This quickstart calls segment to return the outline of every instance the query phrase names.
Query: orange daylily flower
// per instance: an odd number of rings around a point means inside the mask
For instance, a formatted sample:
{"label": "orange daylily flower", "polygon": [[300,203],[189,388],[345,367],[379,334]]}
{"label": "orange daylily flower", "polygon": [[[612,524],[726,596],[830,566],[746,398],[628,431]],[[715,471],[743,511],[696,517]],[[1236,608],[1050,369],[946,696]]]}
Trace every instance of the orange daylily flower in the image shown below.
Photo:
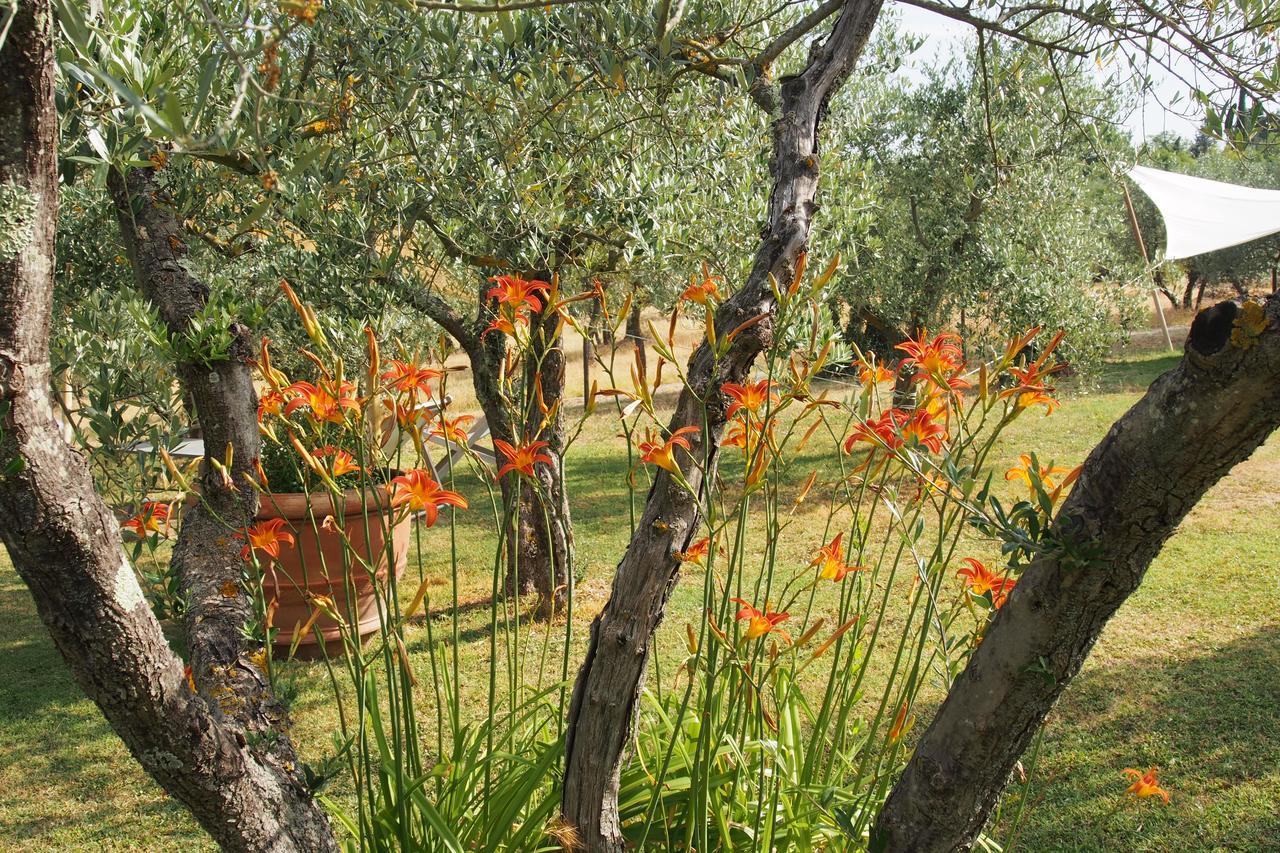
{"label": "orange daylily flower", "polygon": [[942,450],[942,443],[946,436],[946,431],[943,425],[935,421],[932,414],[926,409],[921,409],[913,412],[907,421],[901,425],[900,433],[904,443],[914,442],[926,448],[934,454],[940,454]]}
{"label": "orange daylily flower", "polygon": [[548,294],[551,284],[541,280],[526,280],[516,275],[500,275],[489,278],[489,282],[494,282],[496,286],[488,290],[488,296],[496,299],[502,305],[510,306],[517,314],[526,306],[535,311],[541,310],[542,303],[537,294]]}
{"label": "orange daylily flower", "polygon": [[682,552],[678,552],[674,555],[683,562],[689,562],[705,568],[705,561],[710,553],[710,537],[703,537],[705,538],[691,544],[688,549]]}
{"label": "orange daylily flower", "polygon": [[409,361],[397,360],[391,360],[386,363],[390,369],[382,374],[382,379],[387,380],[394,389],[402,393],[407,393],[419,391],[426,395],[430,395],[429,383],[433,380],[439,379],[443,374],[438,370],[419,366]]}
{"label": "orange daylily flower", "polygon": [[688,300],[706,306],[712,301],[720,298],[717,281],[721,277],[709,275],[708,265],[703,263],[703,282],[697,282],[696,277],[691,276],[690,285],[681,293],[680,300]]}
{"label": "orange daylily flower", "polygon": [[859,380],[863,385],[878,384],[894,379],[895,373],[880,362],[870,363],[860,359],[856,364],[858,368]]}
{"label": "orange daylily flower", "polygon": [[1155,796],[1160,796],[1167,805],[1170,801],[1170,794],[1158,784],[1158,768],[1149,768],[1145,773],[1133,768],[1124,768],[1122,774],[1133,780],[1132,784],[1126,789],[1126,793],[1131,793],[1140,798]]}
{"label": "orange daylily flower", "polygon": [[965,578],[965,586],[977,597],[990,592],[995,609],[999,609],[1006,601],[1009,593],[1016,584],[1016,580],[993,571],[980,561],[974,558],[965,558],[961,561],[967,565],[957,572],[957,576]]}
{"label": "orange daylily flower", "polygon": [[295,539],[292,533],[284,529],[286,522],[278,517],[264,520],[235,535],[247,541],[241,552],[242,559],[249,559],[252,553],[256,551],[278,559],[282,545],[294,546]]}
{"label": "orange daylily flower", "polygon": [[527,318],[520,314],[516,314],[513,321],[503,316],[496,317],[483,331],[481,336],[482,338],[493,331],[499,331],[514,337],[516,333],[516,329],[515,322],[523,326],[527,325]]}
{"label": "orange daylily flower", "polygon": [[412,400],[402,402],[384,398],[383,403],[388,410],[393,411],[398,425],[403,430],[413,430],[417,424],[425,415],[426,409],[420,406]]}
{"label": "orange daylily flower", "polygon": [[957,371],[963,366],[963,354],[959,345],[960,338],[956,335],[947,333],[941,334],[929,340],[926,332],[922,330],[919,337],[897,345],[895,348],[905,353],[904,364],[915,367],[919,372],[916,377],[917,381],[944,376]]}
{"label": "orange daylily flower", "polygon": [[882,413],[879,417],[860,422],[854,426],[853,432],[845,440],[844,447],[845,453],[852,453],[856,443],[865,442],[877,447],[882,445],[891,450],[899,449],[903,443],[896,429],[910,419],[911,415],[901,409],[894,408]]}
{"label": "orange daylily flower", "polygon": [[738,418],[731,423],[728,431],[720,443],[720,447],[736,447],[742,450],[748,456],[754,455],[762,436],[771,448],[776,445],[774,425],[771,421],[766,429],[743,418]]}
{"label": "orange daylily flower", "polygon": [[355,463],[353,455],[349,452],[331,445],[326,445],[311,451],[311,456],[318,458],[332,456],[333,460],[329,468],[330,476],[338,477],[348,473],[359,472],[362,468]]}
{"label": "orange daylily flower", "polygon": [[1066,368],[1066,364],[1062,361],[1046,366],[1049,357],[1061,342],[1065,333],[1060,330],[1051,340],[1039,357],[1031,364],[1024,368],[1009,367],[1008,373],[1015,381],[1014,386],[1002,392],[999,396],[1004,399],[1014,398],[1016,407],[1022,409],[1043,404],[1046,408],[1046,416],[1054,411],[1058,405],[1058,401],[1052,397],[1053,389],[1045,381],[1048,376]]}
{"label": "orange daylily flower", "polygon": [[[1055,495],[1073,482],[1078,476],[1080,468],[1070,469],[1059,466],[1038,466],[1034,463],[1031,454],[1019,454],[1020,464],[1007,470],[1004,477],[1008,481],[1021,480],[1034,495],[1033,473],[1037,475],[1045,491]],[[1060,482],[1055,479],[1064,474],[1069,475]]]}
{"label": "orange daylily flower", "polygon": [[1042,327],[1038,326],[1032,326],[1020,335],[1016,335],[1008,341],[1004,354],[1001,361],[1002,366],[1012,363],[1013,359],[1038,335]]}
{"label": "orange daylily flower", "polygon": [[753,433],[749,424],[739,419],[734,421],[720,443],[720,447],[736,447],[746,452],[750,445]]}
{"label": "orange daylily flower", "polygon": [[759,610],[741,598],[731,598],[732,602],[743,605],[734,618],[738,621],[749,620],[745,636],[746,640],[753,640],[769,633],[778,633],[790,643],[790,636],[784,631],[776,627],[782,622],[789,618],[789,613],[778,613],[770,611],[766,602],[764,611]]}
{"label": "orange daylily flower", "polygon": [[130,529],[139,539],[146,538],[149,534],[160,532],[163,527],[167,531],[171,507],[167,503],[155,501],[147,501],[142,504],[140,511],[135,515],[122,523],[122,529]]}
{"label": "orange daylily flower", "polygon": [[700,428],[693,426],[686,426],[677,430],[664,442],[657,441],[651,431],[646,433],[646,439],[639,444],[642,462],[656,465],[673,474],[683,475],[674,457],[674,451],[677,446],[690,452],[691,446],[689,440],[683,437],[687,434],[695,434],[700,432]]}
{"label": "orange daylily flower", "polygon": [[391,505],[399,507],[407,504],[410,510],[424,512],[426,526],[431,527],[437,522],[439,506],[448,505],[463,509],[468,508],[468,503],[460,494],[442,488],[431,476],[429,472],[423,469],[412,469],[404,474],[393,478],[391,482],[394,488]]}
{"label": "orange daylily flower", "polygon": [[1052,396],[1053,388],[1044,386],[1039,386],[1030,388],[1019,389],[1015,403],[1016,408],[1021,409],[1030,408],[1039,405],[1044,405],[1046,417],[1054,412],[1060,405],[1058,400]]}
{"label": "orange daylily flower", "polygon": [[257,412],[257,420],[260,426],[265,415],[281,415],[285,404],[285,398],[283,393],[279,391],[270,391],[262,396],[259,400]]}
{"label": "orange daylily flower", "polygon": [[734,400],[725,414],[726,419],[731,419],[740,410],[744,409],[754,414],[768,401],[778,402],[778,395],[771,391],[773,383],[767,379],[763,379],[752,384],[725,383],[721,389],[725,394]]}
{"label": "orange daylily flower", "polygon": [[494,445],[506,457],[507,463],[496,472],[495,479],[499,479],[511,470],[526,476],[534,477],[534,465],[540,462],[549,465],[554,464],[552,457],[540,451],[549,445],[547,441],[525,441],[514,446],[501,439],[494,439]]}
{"label": "orange daylily flower", "polygon": [[451,419],[441,416],[436,425],[431,431],[430,435],[444,438],[448,441],[463,445],[468,444],[469,436],[466,425],[474,421],[475,417],[471,415],[461,415]]}
{"label": "orange daylily flower", "polygon": [[339,383],[332,381],[322,382],[318,385],[300,380],[287,387],[284,393],[294,395],[285,406],[283,412],[287,417],[300,408],[306,408],[313,420],[342,424],[345,419],[344,410],[359,410],[359,404],[354,395],[354,384],[346,381]]}
{"label": "orange daylily flower", "polygon": [[841,546],[843,532],[839,532],[832,541],[817,551],[809,566],[819,568],[818,578],[838,583],[844,579],[847,575],[864,569],[864,567],[851,565],[844,561]]}

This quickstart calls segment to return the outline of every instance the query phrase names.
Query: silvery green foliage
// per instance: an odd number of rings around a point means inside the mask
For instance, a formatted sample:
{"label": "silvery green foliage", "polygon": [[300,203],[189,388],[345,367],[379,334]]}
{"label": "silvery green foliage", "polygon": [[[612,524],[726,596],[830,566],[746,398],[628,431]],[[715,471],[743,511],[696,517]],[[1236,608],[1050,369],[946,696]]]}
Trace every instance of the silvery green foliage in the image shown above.
{"label": "silvery green foliage", "polygon": [[1126,156],[1127,145],[1110,126],[1121,107],[1115,95],[1099,88],[1081,68],[1059,62],[1056,75],[1037,52],[985,45],[982,59],[972,50],[938,67],[895,80],[881,79],[840,105],[838,178],[861,204],[831,213],[821,222],[820,245],[853,256],[852,268],[835,294],[850,340],[882,350],[897,343],[865,322],[864,312],[904,336],[914,328],[953,329],[984,349],[1031,325],[1068,331],[1062,353],[1080,369],[1092,367],[1122,335],[1133,316],[1132,280],[1140,258],[1125,255],[1116,235],[1124,232],[1122,194],[1111,170]]}

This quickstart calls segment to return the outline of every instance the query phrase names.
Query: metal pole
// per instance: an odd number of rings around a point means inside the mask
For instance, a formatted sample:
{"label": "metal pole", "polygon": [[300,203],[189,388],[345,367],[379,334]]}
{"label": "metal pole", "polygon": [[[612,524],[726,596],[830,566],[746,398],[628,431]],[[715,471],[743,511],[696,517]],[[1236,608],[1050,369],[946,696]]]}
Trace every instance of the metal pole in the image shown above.
{"label": "metal pole", "polygon": [[[1141,253],[1148,272],[1150,274],[1150,261],[1145,242],[1139,228],[1135,211],[1127,185],[1122,178],[1121,183],[1124,196],[1130,227]],[[1153,285],[1151,291],[1153,304],[1161,326],[1169,351],[1176,351],[1172,342],[1166,318],[1156,289]]]}

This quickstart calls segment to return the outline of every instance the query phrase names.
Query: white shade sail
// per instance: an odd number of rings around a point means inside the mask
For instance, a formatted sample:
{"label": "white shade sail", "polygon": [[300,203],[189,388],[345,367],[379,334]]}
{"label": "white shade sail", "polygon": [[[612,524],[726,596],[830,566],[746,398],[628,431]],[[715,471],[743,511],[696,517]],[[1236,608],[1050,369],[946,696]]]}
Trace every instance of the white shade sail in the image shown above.
{"label": "white shade sail", "polygon": [[1280,190],[1263,190],[1194,177],[1136,165],[1127,173],[1159,209],[1165,224],[1166,236],[1165,260],[1175,260],[1225,248],[1280,232]]}

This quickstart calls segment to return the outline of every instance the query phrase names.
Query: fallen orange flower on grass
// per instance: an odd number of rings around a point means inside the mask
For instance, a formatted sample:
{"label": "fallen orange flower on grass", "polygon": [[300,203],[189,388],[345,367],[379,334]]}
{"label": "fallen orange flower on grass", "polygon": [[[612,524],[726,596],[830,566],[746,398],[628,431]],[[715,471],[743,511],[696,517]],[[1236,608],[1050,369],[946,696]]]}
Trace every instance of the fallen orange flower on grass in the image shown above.
{"label": "fallen orange flower on grass", "polygon": [[958,571],[957,576],[965,578],[965,586],[978,597],[990,592],[994,606],[997,610],[1006,602],[1009,593],[1016,584],[1016,580],[992,571],[982,562],[974,558],[965,558],[961,561],[967,565]]}
{"label": "fallen orange flower on grass", "polygon": [[789,612],[778,613],[769,611],[767,602],[764,611],[759,610],[741,598],[731,598],[732,602],[743,605],[734,618],[738,621],[749,620],[745,636],[746,640],[753,640],[769,633],[778,633],[790,643],[790,636],[784,631],[778,628],[778,624],[789,618]]}
{"label": "fallen orange flower on grass", "polygon": [[279,518],[263,520],[241,532],[237,532],[236,537],[247,541],[241,552],[241,559],[249,559],[252,552],[256,551],[274,558],[279,558],[282,543],[292,547],[296,541],[292,533],[284,529],[286,522]]}
{"label": "fallen orange flower on grass", "polygon": [[547,441],[522,442],[515,446],[501,439],[494,439],[494,445],[509,461],[496,472],[495,479],[501,479],[507,472],[514,471],[526,476],[534,477],[534,465],[540,462],[549,465],[554,463],[553,457],[540,451],[549,445]]}
{"label": "fallen orange flower on grass", "polygon": [[1131,793],[1140,798],[1155,796],[1160,796],[1167,805],[1170,800],[1170,794],[1158,784],[1158,768],[1149,768],[1145,773],[1133,768],[1126,768],[1121,772],[1127,777],[1134,780],[1130,786],[1126,789],[1126,793]]}
{"label": "fallen orange flower on grass", "polygon": [[393,506],[402,506],[406,504],[410,510],[424,512],[426,526],[432,527],[436,522],[440,505],[449,505],[464,509],[468,508],[468,503],[460,494],[442,488],[425,469],[413,469],[400,476],[393,478],[391,482],[394,488],[392,499]]}

